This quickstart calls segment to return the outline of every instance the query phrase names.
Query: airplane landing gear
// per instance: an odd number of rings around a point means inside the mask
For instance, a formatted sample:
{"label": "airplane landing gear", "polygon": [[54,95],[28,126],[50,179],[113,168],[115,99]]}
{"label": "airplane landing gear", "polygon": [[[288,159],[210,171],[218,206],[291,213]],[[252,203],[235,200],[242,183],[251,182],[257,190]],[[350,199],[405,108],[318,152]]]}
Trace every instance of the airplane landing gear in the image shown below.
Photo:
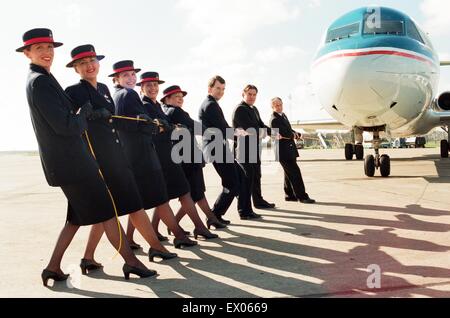
{"label": "airplane landing gear", "polygon": [[360,128],[356,127],[354,127],[352,132],[352,136],[353,142],[352,144],[348,143],[349,144],[345,144],[345,156],[346,160],[352,160],[354,155],[356,156],[356,160],[363,160],[364,158],[363,136],[363,132]]}
{"label": "airplane landing gear", "polygon": [[441,140],[440,148],[441,154],[441,158],[448,158],[449,156],[449,142],[446,140]]}
{"label": "airplane landing gear", "polygon": [[449,157],[449,153],[450,147],[449,148],[450,135],[450,131],[448,127],[446,127],[448,129],[444,129],[446,128],[444,127],[442,128],[448,132],[448,140],[441,140],[440,146],[441,158],[447,158]]}
{"label": "airplane landing gear", "polygon": [[379,136],[379,132],[375,130],[373,138],[373,145],[375,152],[375,156],[371,155],[366,156],[364,163],[364,168],[366,176],[370,177],[374,177],[375,171],[379,169],[382,177],[388,177],[390,174],[390,157],[387,155],[381,155],[380,157],[379,151],[381,140]]}

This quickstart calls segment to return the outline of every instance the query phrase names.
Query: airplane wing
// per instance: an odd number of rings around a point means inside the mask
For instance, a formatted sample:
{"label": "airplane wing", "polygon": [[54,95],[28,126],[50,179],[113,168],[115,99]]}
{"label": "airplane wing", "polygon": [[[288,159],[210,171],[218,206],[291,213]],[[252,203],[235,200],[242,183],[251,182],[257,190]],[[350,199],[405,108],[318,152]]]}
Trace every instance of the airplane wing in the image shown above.
{"label": "airplane wing", "polygon": [[291,124],[294,128],[301,129],[305,130],[305,131],[328,130],[350,130],[350,127],[344,125],[338,121],[333,119],[326,119],[324,120],[302,121],[295,121],[291,122]]}
{"label": "airplane wing", "polygon": [[450,61],[441,61],[440,64],[442,66],[450,66]]}

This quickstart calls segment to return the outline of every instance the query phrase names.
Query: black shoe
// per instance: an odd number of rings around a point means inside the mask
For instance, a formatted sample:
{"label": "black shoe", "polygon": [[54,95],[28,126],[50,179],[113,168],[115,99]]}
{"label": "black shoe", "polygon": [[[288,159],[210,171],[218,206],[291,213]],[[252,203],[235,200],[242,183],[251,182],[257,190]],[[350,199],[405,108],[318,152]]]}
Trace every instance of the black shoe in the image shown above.
{"label": "black shoe", "polygon": [[266,201],[264,201],[260,202],[254,203],[255,208],[260,209],[268,209],[275,208],[276,205],[274,203],[270,203]]}
{"label": "black shoe", "polygon": [[177,257],[178,256],[176,253],[164,252],[156,250],[157,249],[150,248],[148,253],[150,262],[154,262],[154,258],[157,257],[158,257],[164,260],[172,259]]}
{"label": "black shoe", "polygon": [[[192,234],[188,231],[186,231],[182,229],[183,233],[187,236],[191,235]],[[172,232],[168,227],[167,230],[168,235],[172,235]]]}
{"label": "black shoe", "polygon": [[130,274],[134,274],[140,277],[140,278],[144,278],[154,276],[158,273],[157,272],[153,270],[146,269],[142,269],[128,265],[129,264],[124,264],[122,269],[123,271],[124,276],[126,280],[129,280]]}
{"label": "black shoe", "polygon": [[300,201],[295,197],[286,196],[285,199],[285,201],[295,202]]}
{"label": "black shoe", "polygon": [[157,237],[160,242],[168,241],[168,238],[162,235],[158,232],[157,233]]}
{"label": "black shoe", "polygon": [[222,216],[216,216],[219,222],[225,224],[225,225],[229,225],[231,222],[228,220],[222,218]]}
{"label": "black shoe", "polygon": [[313,204],[317,202],[313,199],[309,198],[305,199],[299,201],[302,203],[307,204]]}
{"label": "black shoe", "polygon": [[49,279],[53,279],[56,282],[66,281],[68,279],[69,275],[70,274],[59,274],[46,269],[42,272],[41,276],[43,283],[44,286],[47,287],[47,284]]}
{"label": "black shoe", "polygon": [[210,229],[212,225],[216,229],[222,229],[227,227],[227,225],[223,223],[220,222],[217,218],[213,219],[209,219],[209,218],[206,220],[207,228]]}
{"label": "black shoe", "polygon": [[179,239],[175,238],[173,242],[175,248],[179,249],[183,247],[190,247],[194,246],[198,244],[197,241],[190,240],[189,238],[181,239]]}
{"label": "black shoe", "polygon": [[257,219],[262,218],[262,216],[252,211],[252,212],[244,214],[241,214],[240,216],[241,220],[246,220]]}
{"label": "black shoe", "polygon": [[220,237],[216,234],[214,234],[208,231],[206,232],[201,232],[200,230],[194,229],[194,237],[196,240],[198,236],[204,237],[206,239],[214,239]]}
{"label": "black shoe", "polygon": [[137,250],[141,249],[141,246],[138,244],[134,242],[130,242],[132,243],[129,243],[130,248],[133,250]]}
{"label": "black shoe", "polygon": [[87,275],[89,272],[101,269],[102,267],[103,269],[103,265],[96,262],[92,260],[85,259],[81,259],[80,267],[83,275]]}

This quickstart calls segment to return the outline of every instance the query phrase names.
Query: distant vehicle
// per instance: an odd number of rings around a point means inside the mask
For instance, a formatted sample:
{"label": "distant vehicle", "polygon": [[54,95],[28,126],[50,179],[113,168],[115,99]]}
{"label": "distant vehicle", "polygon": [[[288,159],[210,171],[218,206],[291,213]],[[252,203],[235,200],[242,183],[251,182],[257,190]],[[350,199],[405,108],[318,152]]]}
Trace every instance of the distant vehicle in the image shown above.
{"label": "distant vehicle", "polygon": [[425,137],[410,137],[412,138],[407,138],[405,142],[406,143],[406,147],[411,148],[425,148],[426,141]]}
{"label": "distant vehicle", "polygon": [[406,138],[397,138],[392,141],[392,148],[407,148],[406,142]]}

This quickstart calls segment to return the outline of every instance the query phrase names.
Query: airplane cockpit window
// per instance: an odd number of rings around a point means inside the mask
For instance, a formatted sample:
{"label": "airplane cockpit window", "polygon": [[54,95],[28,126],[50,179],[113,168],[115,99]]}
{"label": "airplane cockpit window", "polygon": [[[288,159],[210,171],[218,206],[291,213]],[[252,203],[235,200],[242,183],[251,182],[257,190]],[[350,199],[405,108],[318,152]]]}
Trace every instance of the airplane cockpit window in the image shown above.
{"label": "airplane cockpit window", "polygon": [[359,34],[360,30],[360,23],[358,22],[356,23],[355,23],[340,27],[332,29],[329,30],[327,34],[326,40],[327,44],[329,42],[337,41],[346,38],[348,38],[354,35]]}
{"label": "airplane cockpit window", "polygon": [[400,36],[404,35],[404,21],[396,20],[383,20],[377,21],[376,19],[372,20],[372,15],[366,15],[363,31],[363,35],[376,35],[380,34],[389,35],[398,35]]}
{"label": "airplane cockpit window", "polygon": [[412,38],[424,44],[426,44],[425,43],[417,28],[413,22],[411,21],[407,21],[406,25],[407,35]]}

